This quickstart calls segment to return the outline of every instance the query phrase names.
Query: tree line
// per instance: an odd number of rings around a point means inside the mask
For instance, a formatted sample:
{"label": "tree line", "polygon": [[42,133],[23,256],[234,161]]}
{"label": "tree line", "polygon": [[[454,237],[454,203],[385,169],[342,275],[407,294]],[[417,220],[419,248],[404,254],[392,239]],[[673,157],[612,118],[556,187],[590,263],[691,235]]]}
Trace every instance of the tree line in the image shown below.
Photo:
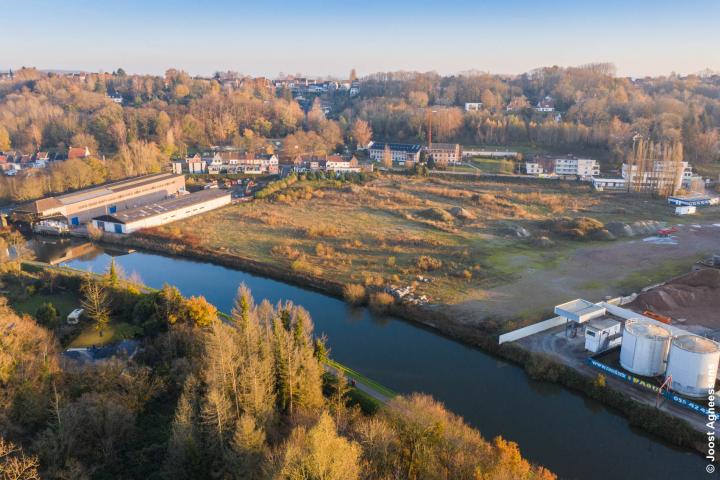
{"label": "tree line", "polygon": [[[416,394],[396,398],[378,409],[360,409],[344,376],[334,377],[324,370],[322,360],[328,354],[323,338],[316,334],[308,311],[290,302],[256,304],[249,289],[241,284],[231,314],[222,320],[212,308],[197,322],[189,313],[191,299],[185,299],[171,286],[156,292],[134,288],[116,272],[94,280],[110,291],[110,316],[132,318],[146,329],[141,349],[132,362],[116,360],[76,367],[61,359],[59,337],[27,315],[17,316],[5,302],[0,303],[0,328],[3,344],[0,354],[0,469],[3,478],[172,478],[285,479],[308,478],[338,479],[542,479],[556,478],[548,471],[523,460],[517,445],[499,437],[490,442],[429,396]],[[87,293],[87,280],[64,274],[50,282],[46,272],[32,275],[15,271],[5,275],[18,285],[75,289]]]}

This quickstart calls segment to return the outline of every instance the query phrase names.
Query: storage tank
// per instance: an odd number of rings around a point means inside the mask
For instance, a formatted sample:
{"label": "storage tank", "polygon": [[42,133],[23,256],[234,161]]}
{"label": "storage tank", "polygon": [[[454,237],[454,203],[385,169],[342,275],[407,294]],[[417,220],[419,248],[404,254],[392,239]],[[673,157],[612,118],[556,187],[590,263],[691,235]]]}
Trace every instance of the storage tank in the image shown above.
{"label": "storage tank", "polygon": [[620,357],[620,363],[623,368],[633,373],[644,376],[656,376],[664,373],[666,369],[668,353],[671,337],[670,332],[665,328],[656,324],[643,319],[630,319],[625,322]]}
{"label": "storage tank", "polygon": [[697,398],[707,397],[710,388],[714,388],[720,357],[720,346],[716,343],[705,338],[694,335],[682,335],[673,339],[671,344],[666,374],[667,377],[671,376],[670,388],[678,393]]}

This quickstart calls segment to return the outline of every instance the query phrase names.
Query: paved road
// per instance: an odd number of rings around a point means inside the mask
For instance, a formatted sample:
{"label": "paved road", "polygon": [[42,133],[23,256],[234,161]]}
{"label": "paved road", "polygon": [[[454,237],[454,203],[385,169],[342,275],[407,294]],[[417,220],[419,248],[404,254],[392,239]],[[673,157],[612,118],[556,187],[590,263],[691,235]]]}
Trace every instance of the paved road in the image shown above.
{"label": "paved road", "polygon": [[[323,364],[325,370],[335,376],[344,375],[350,385],[359,390],[365,393],[381,403],[387,403],[392,397],[387,395],[366,383],[361,379],[351,375],[347,374],[332,366],[327,364]],[[354,380],[355,384],[351,385]]]}

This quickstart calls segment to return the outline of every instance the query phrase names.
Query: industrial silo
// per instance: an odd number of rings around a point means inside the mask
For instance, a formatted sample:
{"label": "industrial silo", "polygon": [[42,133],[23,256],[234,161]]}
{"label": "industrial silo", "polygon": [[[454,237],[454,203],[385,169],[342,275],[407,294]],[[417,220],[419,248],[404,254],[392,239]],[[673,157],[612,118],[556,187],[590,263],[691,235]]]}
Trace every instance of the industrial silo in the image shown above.
{"label": "industrial silo", "polygon": [[692,397],[707,397],[709,389],[714,388],[720,357],[720,346],[716,343],[705,338],[694,335],[681,335],[672,340],[668,361],[666,376],[671,377],[670,388],[679,393]]}
{"label": "industrial silo", "polygon": [[668,353],[671,338],[671,334],[666,328],[642,319],[630,319],[625,322],[620,357],[620,363],[623,368],[633,373],[644,376],[656,376],[665,372]]}

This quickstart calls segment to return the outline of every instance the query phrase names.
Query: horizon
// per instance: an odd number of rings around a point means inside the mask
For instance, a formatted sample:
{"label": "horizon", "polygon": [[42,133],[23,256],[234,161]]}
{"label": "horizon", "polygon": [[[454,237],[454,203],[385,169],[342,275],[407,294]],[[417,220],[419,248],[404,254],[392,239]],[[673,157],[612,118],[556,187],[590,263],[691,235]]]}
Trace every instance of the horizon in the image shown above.
{"label": "horizon", "polygon": [[[500,75],[518,75],[543,66],[574,66],[592,63],[614,63],[618,76],[635,78],[720,70],[720,53],[708,46],[720,44],[720,33],[714,23],[720,15],[720,3],[706,0],[684,2],[637,0],[626,2],[615,0],[579,5],[567,0],[551,0],[540,5],[528,0],[474,3],[464,0],[407,2],[402,0],[386,6],[377,0],[336,5],[322,0],[309,0],[300,5],[280,0],[271,0],[260,5],[214,0],[200,4],[191,0],[157,0],[148,5],[139,0],[100,6],[86,0],[58,3],[47,0],[26,1],[10,0],[5,7],[6,24],[33,25],[33,36],[19,37],[13,28],[0,31],[0,44],[15,46],[2,53],[4,70],[34,65],[43,70],[113,71],[121,67],[130,74],[162,75],[169,67],[183,70],[194,76],[209,76],[218,71],[233,71],[252,76],[274,76],[299,72],[315,77],[344,77],[354,67],[361,77],[376,72],[399,71],[436,72],[444,76],[475,70]],[[69,35],[61,32],[72,25],[82,25]]]}

